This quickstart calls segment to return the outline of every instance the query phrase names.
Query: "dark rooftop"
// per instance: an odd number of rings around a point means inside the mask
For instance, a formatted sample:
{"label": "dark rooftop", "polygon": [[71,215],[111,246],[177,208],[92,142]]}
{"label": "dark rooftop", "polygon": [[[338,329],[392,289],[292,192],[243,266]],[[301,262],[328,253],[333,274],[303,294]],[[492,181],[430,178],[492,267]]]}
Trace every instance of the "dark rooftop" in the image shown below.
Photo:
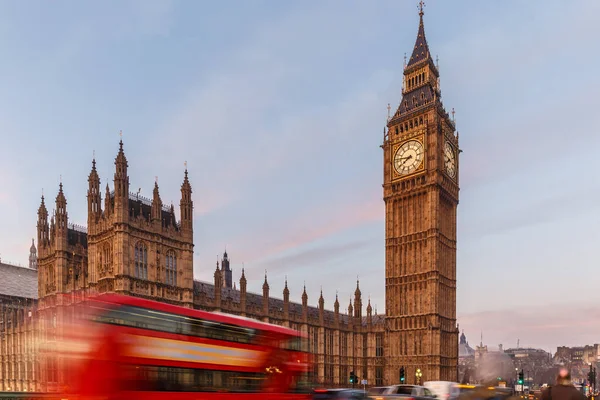
{"label": "dark rooftop", "polygon": [[38,271],[24,267],[1,263],[0,264],[0,295],[4,295],[33,299],[38,299]]}

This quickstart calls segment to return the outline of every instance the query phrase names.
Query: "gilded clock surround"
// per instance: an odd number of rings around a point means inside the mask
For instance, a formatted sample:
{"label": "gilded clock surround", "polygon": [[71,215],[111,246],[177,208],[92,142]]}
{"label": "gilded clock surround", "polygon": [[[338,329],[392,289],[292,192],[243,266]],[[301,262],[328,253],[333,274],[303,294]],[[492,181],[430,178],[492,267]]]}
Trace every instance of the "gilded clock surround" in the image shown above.
{"label": "gilded clock surround", "polygon": [[[393,149],[392,154],[394,155],[391,160],[392,164],[392,168],[393,173],[392,180],[406,179],[407,178],[423,172],[425,171],[427,149],[426,148],[426,143],[424,139],[424,132],[415,136],[414,134],[403,140],[399,141],[393,145]],[[405,174],[398,172],[397,163],[396,161],[398,153],[404,145],[414,141],[419,143],[423,150],[423,153],[418,166],[414,170],[409,172]]]}
{"label": "gilded clock surround", "polygon": [[456,176],[457,171],[456,170],[457,167],[456,162],[456,152],[454,148],[450,142],[446,141],[444,145],[444,167],[446,172],[453,180]]}

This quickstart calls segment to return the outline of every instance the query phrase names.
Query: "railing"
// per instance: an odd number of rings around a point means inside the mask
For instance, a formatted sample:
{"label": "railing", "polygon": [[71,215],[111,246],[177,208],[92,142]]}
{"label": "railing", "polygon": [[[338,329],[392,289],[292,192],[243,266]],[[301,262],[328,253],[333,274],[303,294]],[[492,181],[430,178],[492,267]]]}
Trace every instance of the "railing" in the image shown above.
{"label": "railing", "polygon": [[88,234],[87,233],[87,227],[80,225],[72,223],[68,223],[68,228],[77,232],[84,233]]}
{"label": "railing", "polygon": [[[152,206],[152,200],[149,198],[142,196],[137,193],[129,192],[128,198],[131,200],[138,201],[143,204],[148,206]],[[163,205],[162,208],[163,211],[170,212],[170,206]],[[109,192],[110,198],[114,198],[115,193],[114,190],[113,190]]]}
{"label": "railing", "polygon": [[0,263],[3,264],[18,267],[25,267],[20,263],[18,263],[10,261],[4,260],[0,258]]}

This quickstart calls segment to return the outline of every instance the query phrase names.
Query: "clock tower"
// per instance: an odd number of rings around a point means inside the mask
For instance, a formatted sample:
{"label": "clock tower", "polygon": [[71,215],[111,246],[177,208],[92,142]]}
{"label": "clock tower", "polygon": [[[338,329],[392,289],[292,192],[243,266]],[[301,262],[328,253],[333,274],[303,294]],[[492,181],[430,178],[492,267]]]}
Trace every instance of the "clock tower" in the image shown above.
{"label": "clock tower", "polygon": [[458,345],[458,331],[456,323],[456,244],[457,208],[459,196],[459,144],[454,122],[445,110],[441,98],[438,69],[431,56],[426,39],[423,21],[423,10],[421,1],[418,33],[413,52],[404,69],[402,98],[396,113],[389,118],[383,144],[384,156],[384,178],[383,189],[386,208],[386,326],[388,349],[385,381],[389,384],[399,383],[399,370],[404,368],[407,383],[421,383],[434,380],[457,381]]}

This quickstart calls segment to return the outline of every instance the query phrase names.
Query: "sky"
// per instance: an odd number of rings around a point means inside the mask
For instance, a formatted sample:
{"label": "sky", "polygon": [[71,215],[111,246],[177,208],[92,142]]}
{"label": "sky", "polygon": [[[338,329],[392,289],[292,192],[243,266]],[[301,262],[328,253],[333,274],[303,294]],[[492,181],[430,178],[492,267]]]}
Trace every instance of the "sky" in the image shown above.
{"label": "sky", "polygon": [[[250,292],[260,292],[266,269],[272,296],[280,297],[287,276],[292,299],[299,302],[304,283],[313,306],[322,288],[326,307],[332,309],[337,290],[343,308],[347,305],[359,279],[365,308],[369,295],[373,306],[384,313],[384,204],[382,200],[382,134],[389,102],[395,110],[400,101],[403,57],[411,53],[418,27],[417,1],[351,1],[287,2],[255,0],[210,2],[113,0],[100,2],[0,2],[0,253],[2,260],[26,265],[42,190],[51,206],[62,178],[70,221],[85,225],[87,180],[94,153],[103,187],[112,177],[121,129],[132,190],[149,197],[157,176],[163,203],[178,203],[186,160],[194,193],[195,278],[211,282],[217,258],[227,248],[237,282],[244,264]],[[600,212],[598,175],[600,139],[598,50],[600,4],[594,0],[565,2],[554,0],[488,2],[431,0],[426,3],[424,21],[431,53],[438,55],[444,106],[455,109],[461,147],[458,224],[457,321],[473,344],[482,336],[488,345],[531,346],[552,350],[557,346],[600,342],[600,302],[598,256]]]}

